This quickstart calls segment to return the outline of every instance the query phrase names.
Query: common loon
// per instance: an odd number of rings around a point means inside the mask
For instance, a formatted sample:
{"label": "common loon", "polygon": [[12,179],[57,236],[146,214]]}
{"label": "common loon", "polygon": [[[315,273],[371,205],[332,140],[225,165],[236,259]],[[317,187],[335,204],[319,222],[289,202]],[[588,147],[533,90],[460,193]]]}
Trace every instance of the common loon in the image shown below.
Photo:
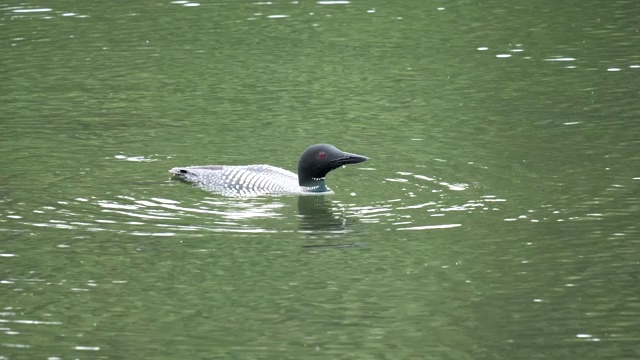
{"label": "common loon", "polygon": [[182,180],[196,184],[205,190],[214,192],[229,196],[250,196],[284,194],[306,195],[333,193],[325,184],[325,177],[330,171],[343,165],[363,162],[369,159],[365,156],[344,152],[329,144],[317,144],[309,147],[302,153],[298,163],[298,174],[276,167],[268,165],[256,165],[236,166],[220,165],[177,167],[170,169],[170,173]]}

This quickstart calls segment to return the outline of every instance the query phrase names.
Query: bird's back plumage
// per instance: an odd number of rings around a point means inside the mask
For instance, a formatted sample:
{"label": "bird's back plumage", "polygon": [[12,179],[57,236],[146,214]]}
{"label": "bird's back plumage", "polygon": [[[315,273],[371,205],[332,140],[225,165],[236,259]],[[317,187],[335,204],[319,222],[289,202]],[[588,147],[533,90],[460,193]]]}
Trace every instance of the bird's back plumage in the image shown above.
{"label": "bird's back plumage", "polygon": [[302,188],[298,185],[298,176],[294,173],[284,169],[268,165],[225,166],[217,165],[203,166],[181,167],[171,169],[170,172],[175,175],[181,177],[185,180],[196,184],[205,190],[233,196],[251,196],[271,194],[282,194],[289,193],[293,194],[302,192]]}

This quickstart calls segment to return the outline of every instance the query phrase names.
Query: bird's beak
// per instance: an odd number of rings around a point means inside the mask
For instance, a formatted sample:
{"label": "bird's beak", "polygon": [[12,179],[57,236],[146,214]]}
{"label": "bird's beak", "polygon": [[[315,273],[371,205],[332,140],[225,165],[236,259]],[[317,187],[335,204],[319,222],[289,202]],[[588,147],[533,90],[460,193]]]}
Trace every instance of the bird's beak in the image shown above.
{"label": "bird's beak", "polygon": [[342,156],[337,159],[332,161],[340,165],[352,164],[359,163],[363,162],[369,159],[368,157],[356,154],[344,152]]}

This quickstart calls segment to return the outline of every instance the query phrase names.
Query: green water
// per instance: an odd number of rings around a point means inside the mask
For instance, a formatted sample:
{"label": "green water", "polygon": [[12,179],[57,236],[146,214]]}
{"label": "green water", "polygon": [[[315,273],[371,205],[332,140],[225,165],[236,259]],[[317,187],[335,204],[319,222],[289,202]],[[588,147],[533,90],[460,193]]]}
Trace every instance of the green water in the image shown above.
{"label": "green water", "polygon": [[[636,1],[412,1],[290,2],[213,1],[200,3],[128,2],[0,3],[0,324],[0,359],[640,359],[640,230],[640,9]],[[294,170],[301,150],[320,141],[372,158],[368,162],[333,171],[326,179],[336,195],[325,197],[224,198],[169,179],[168,169],[175,166],[215,164],[270,164]]]}

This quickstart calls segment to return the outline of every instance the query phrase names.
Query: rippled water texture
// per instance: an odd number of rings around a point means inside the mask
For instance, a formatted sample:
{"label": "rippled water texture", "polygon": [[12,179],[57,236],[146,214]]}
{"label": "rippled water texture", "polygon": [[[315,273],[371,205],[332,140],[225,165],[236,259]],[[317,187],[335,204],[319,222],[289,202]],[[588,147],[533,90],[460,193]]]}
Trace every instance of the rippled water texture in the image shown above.
{"label": "rippled water texture", "polygon": [[[640,197],[640,53],[640,9],[635,1],[534,2],[530,1],[410,1],[130,2],[0,3],[0,153],[0,359],[307,359],[640,359],[639,233]],[[171,179],[167,170],[175,166],[218,164],[269,164],[295,171],[300,152],[313,143],[327,143],[371,158],[365,163],[335,170],[326,177],[333,196],[225,198]]]}

